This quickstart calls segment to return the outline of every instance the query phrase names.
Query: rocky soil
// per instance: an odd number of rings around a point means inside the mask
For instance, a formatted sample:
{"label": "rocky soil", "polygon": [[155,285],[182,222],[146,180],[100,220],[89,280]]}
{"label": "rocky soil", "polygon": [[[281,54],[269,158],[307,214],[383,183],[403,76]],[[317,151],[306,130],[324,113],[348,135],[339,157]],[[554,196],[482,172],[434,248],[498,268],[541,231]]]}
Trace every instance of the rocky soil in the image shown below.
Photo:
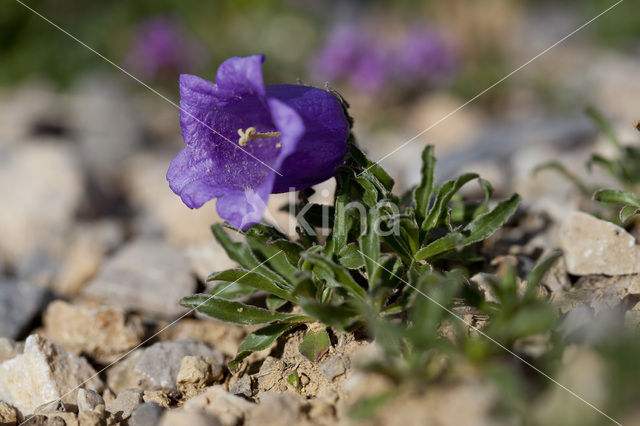
{"label": "rocky soil", "polygon": [[[0,425],[118,425],[149,426],[213,425],[350,424],[349,412],[355,402],[393,387],[392,383],[378,376],[360,372],[357,365],[377,353],[376,344],[354,334],[335,335],[330,350],[314,363],[300,354],[297,347],[307,331],[304,327],[287,334],[275,347],[250,356],[236,375],[225,367],[248,330],[219,323],[186,311],[178,303],[180,298],[205,289],[204,279],[209,273],[233,266],[209,232],[209,224],[219,221],[211,204],[195,212],[184,207],[163,179],[169,162],[181,144],[176,126],[175,111],[162,103],[128,98],[117,83],[103,78],[79,82],[68,95],[57,95],[45,85],[33,83],[0,94],[0,197]],[[461,140],[469,158],[482,158],[475,169],[500,172],[491,177],[500,193],[518,191],[527,203],[512,223],[485,243],[486,255],[493,258],[491,273],[510,263],[526,271],[543,253],[559,247],[566,253],[544,280],[543,290],[567,315],[563,326],[567,333],[585,329],[595,316],[623,305],[626,321],[635,325],[640,317],[640,249],[637,229],[626,230],[578,211],[587,203],[571,185],[549,171],[532,176],[529,171],[548,157],[581,164],[591,150],[605,149],[579,122],[571,135],[583,135],[569,147],[540,144],[506,150],[507,159],[484,155],[495,151],[476,140]],[[496,424],[492,415],[497,393],[472,374],[452,384],[436,385],[423,393],[401,395],[368,421],[372,424],[422,425],[427,424]],[[602,399],[593,383],[602,380],[601,359],[582,351],[566,359],[564,383],[594,403]],[[559,392],[540,402],[541,420],[557,406],[573,408],[575,403]],[[404,176],[407,168],[401,159],[384,165],[394,174]],[[458,167],[462,157],[453,154],[442,161],[452,170]],[[283,217],[276,198],[270,213],[277,220]],[[588,334],[607,333],[606,328],[588,327]],[[481,276],[472,281],[482,289]],[[292,383],[290,376],[294,371],[299,379]],[[590,381],[580,376],[589,370]]]}

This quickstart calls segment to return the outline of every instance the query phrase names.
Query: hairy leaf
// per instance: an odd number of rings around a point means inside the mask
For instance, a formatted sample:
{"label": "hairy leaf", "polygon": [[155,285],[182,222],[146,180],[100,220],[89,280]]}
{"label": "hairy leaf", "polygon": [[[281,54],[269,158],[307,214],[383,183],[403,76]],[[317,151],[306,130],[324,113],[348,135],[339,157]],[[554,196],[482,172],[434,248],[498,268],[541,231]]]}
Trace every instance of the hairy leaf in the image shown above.
{"label": "hairy leaf", "polygon": [[303,315],[274,312],[264,309],[238,302],[231,301],[204,294],[197,294],[193,296],[183,298],[181,304],[186,307],[195,309],[207,315],[222,321],[227,322],[245,325],[253,325],[274,322],[301,323],[310,321],[309,317]]}
{"label": "hairy leaf", "polygon": [[299,344],[299,352],[312,362],[317,362],[322,355],[324,355],[331,345],[329,336],[325,330],[316,330],[318,331],[309,330],[306,335],[303,341]]}
{"label": "hairy leaf", "polygon": [[238,348],[236,355],[228,364],[230,371],[235,372],[239,368],[241,361],[253,352],[263,350],[267,348],[272,344],[283,334],[297,325],[294,323],[276,323],[261,328],[247,335],[244,340]]}

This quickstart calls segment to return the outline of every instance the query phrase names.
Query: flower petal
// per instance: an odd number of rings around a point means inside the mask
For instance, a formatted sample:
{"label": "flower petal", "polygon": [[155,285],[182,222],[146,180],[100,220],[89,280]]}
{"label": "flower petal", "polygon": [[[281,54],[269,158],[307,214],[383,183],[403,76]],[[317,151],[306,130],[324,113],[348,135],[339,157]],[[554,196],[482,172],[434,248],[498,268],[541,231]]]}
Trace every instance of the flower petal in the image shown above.
{"label": "flower petal", "polygon": [[[341,104],[332,94],[321,89],[298,85],[276,85],[267,87],[267,95],[271,109],[273,100],[278,100],[293,110],[302,121],[304,132],[295,146],[295,150],[291,152],[278,169],[282,176],[276,176],[272,193],[289,192],[293,187],[297,190],[306,188],[329,179],[335,175],[335,170],[342,162],[347,152],[347,146],[346,142],[349,135],[349,125]],[[275,122],[279,112],[272,110],[272,114]],[[284,122],[283,129],[288,126]],[[297,128],[293,125],[292,130]]]}
{"label": "flower petal", "polygon": [[254,55],[246,57],[233,57],[226,60],[219,66],[216,75],[216,84],[222,90],[231,91],[235,96],[252,95],[265,96],[265,90],[262,72],[262,64],[265,58],[264,55]]}

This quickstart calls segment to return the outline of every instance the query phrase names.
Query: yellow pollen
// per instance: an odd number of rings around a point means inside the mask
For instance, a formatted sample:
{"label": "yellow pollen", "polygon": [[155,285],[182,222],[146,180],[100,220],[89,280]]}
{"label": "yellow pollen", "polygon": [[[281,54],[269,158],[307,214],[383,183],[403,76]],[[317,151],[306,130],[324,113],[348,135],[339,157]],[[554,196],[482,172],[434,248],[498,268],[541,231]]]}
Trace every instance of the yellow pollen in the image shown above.
{"label": "yellow pollen", "polygon": [[246,146],[247,142],[251,140],[267,138],[278,137],[280,136],[280,132],[265,132],[261,133],[257,131],[255,127],[250,127],[245,130],[239,128],[237,132],[239,136],[238,143],[241,146]]}

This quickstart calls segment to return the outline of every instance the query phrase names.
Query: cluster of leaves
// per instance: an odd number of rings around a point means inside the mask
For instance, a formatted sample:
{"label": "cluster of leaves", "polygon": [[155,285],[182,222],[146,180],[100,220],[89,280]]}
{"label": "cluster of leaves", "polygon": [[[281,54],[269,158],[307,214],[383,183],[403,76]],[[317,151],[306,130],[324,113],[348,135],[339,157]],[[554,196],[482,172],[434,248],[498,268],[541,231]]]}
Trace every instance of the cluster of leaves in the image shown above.
{"label": "cluster of leaves", "polygon": [[[365,365],[368,370],[382,374],[396,383],[406,386],[419,385],[445,377],[457,359],[490,369],[502,376],[498,381],[502,386],[503,394],[514,401],[514,389],[521,394],[523,386],[515,385],[522,382],[513,377],[516,373],[505,368],[499,363],[510,350],[518,351],[517,346],[533,336],[550,335],[558,323],[558,312],[537,291],[541,280],[550,267],[560,256],[561,252],[553,252],[541,260],[530,272],[522,286],[514,268],[508,268],[503,277],[489,275],[485,277],[490,292],[493,296],[490,302],[473,287],[467,285],[466,272],[460,268],[444,273],[435,271],[423,274],[413,280],[416,284],[406,321],[393,323],[370,312],[369,325],[378,338],[378,343],[383,350],[383,356]],[[355,413],[365,416],[388,396],[384,394],[361,402]],[[484,317],[487,325],[481,328],[463,318],[462,308],[473,309],[477,317]],[[546,351],[545,356],[553,356],[554,351]]]}
{"label": "cluster of leaves", "polygon": [[540,165],[536,168],[535,172],[546,169],[556,170],[571,181],[588,197],[592,196],[597,201],[610,204],[622,206],[618,216],[621,223],[625,222],[634,215],[640,212],[640,198],[634,194],[640,183],[640,150],[637,146],[623,145],[610,124],[596,109],[590,108],[587,113],[600,130],[616,149],[618,155],[614,158],[607,158],[599,154],[592,154],[586,165],[589,173],[595,165],[602,167],[618,184],[620,188],[612,189],[601,189],[602,185],[593,186],[584,182],[562,164],[554,161]]}
{"label": "cluster of leaves", "polygon": [[[348,331],[366,327],[372,315],[383,318],[406,318],[415,300],[420,277],[431,272],[441,261],[470,259],[475,245],[492,234],[505,223],[517,208],[520,198],[517,194],[489,209],[489,202],[493,191],[491,185],[472,172],[436,186],[434,180],[435,159],[432,146],[424,150],[421,184],[400,198],[392,193],[393,179],[378,165],[367,159],[351,138],[349,142],[350,151],[343,167],[339,168],[334,206],[330,209],[332,220],[327,221],[330,228],[329,236],[325,240],[302,226],[297,228],[299,238],[292,240],[272,226],[265,224],[255,225],[240,233],[245,241],[234,241],[221,224],[213,226],[213,233],[228,255],[241,267],[212,274],[207,281],[218,283],[209,294],[199,294],[183,299],[182,303],[219,320],[240,324],[264,326],[248,336],[229,365],[235,371],[244,358],[253,351],[265,349],[284,333],[304,323],[320,322],[338,331]],[[306,221],[317,226],[318,213],[327,206],[313,205],[304,210],[309,194],[304,191],[299,198],[299,207]],[[485,196],[480,202],[468,202],[459,193],[461,187],[476,179]],[[330,341],[321,333],[309,333],[304,344],[321,352],[323,345],[314,343]],[[247,303],[247,298],[267,293],[262,307]]]}

